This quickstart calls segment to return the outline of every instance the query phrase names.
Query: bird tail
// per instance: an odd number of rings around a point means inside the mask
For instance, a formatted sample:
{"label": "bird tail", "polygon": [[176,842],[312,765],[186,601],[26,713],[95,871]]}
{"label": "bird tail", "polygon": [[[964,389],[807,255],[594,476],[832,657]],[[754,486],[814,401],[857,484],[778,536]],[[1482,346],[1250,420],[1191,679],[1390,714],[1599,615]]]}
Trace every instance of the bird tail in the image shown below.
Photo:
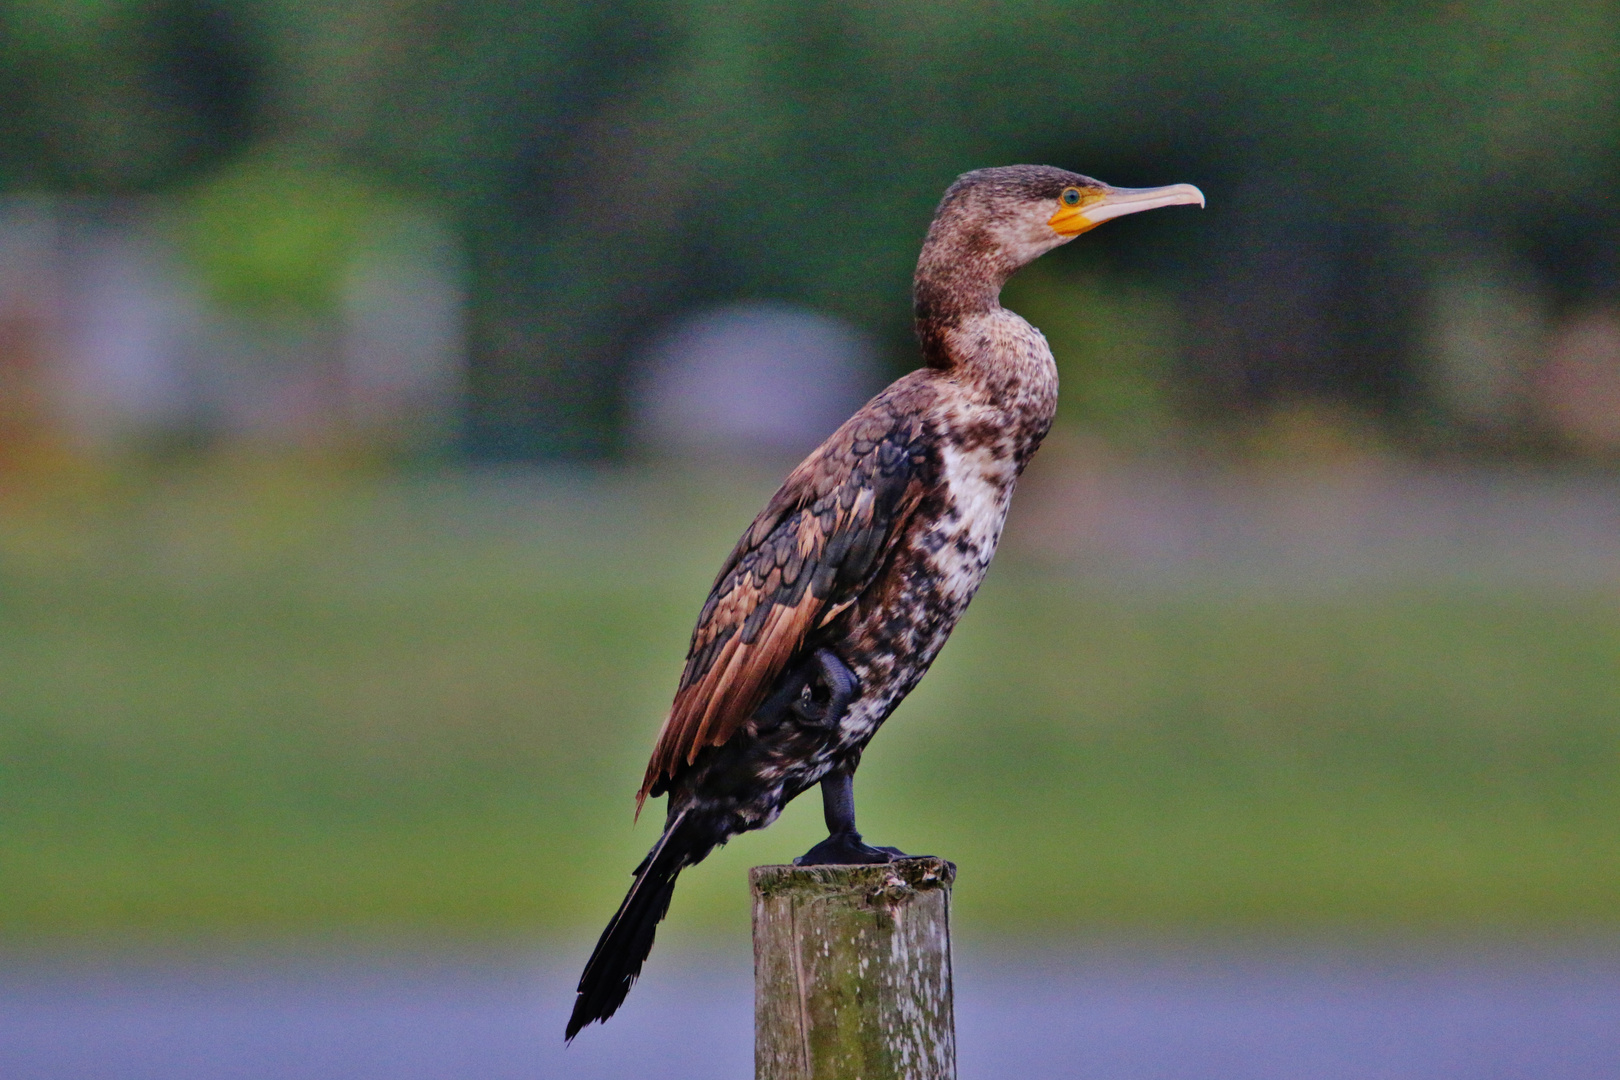
{"label": "bird tail", "polygon": [[714,846],[697,839],[684,809],[667,823],[665,831],[635,872],[635,880],[613,918],[603,932],[582,974],[565,1038],[569,1041],[590,1022],[605,1022],[622,1004],[639,974],[652,946],[657,926],[667,912],[678,874],[684,867],[700,861]]}

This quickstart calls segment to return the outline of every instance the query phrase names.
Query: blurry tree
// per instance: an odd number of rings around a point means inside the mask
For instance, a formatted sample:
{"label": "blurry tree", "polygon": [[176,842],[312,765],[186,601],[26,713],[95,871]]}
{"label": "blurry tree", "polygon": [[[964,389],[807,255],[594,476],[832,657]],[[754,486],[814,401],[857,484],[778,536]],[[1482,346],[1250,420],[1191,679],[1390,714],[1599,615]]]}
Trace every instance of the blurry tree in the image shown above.
{"label": "blurry tree", "polygon": [[86,191],[149,190],[215,164],[246,147],[255,135],[269,75],[256,3],[203,0],[21,0],[0,9],[0,182],[8,187],[31,186]]}
{"label": "blurry tree", "polygon": [[419,3],[407,15],[408,31],[400,62],[383,72],[383,110],[367,125],[361,143],[407,180],[447,195],[466,230],[474,288],[470,323],[473,353],[469,438],[474,451],[484,456],[597,455],[611,450],[625,333],[664,263],[659,242],[675,227],[669,164],[643,142],[660,123],[656,89],[669,58],[669,12],[659,3]]}

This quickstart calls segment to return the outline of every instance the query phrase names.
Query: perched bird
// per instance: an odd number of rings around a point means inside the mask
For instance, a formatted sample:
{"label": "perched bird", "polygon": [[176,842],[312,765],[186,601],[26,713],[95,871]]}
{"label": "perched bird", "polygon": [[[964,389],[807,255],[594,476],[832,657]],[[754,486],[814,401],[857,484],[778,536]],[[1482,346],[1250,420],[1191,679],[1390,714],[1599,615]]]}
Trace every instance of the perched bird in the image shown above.
{"label": "perched bird", "polygon": [[726,559],[698,619],[674,701],[659,735],[636,802],[667,793],[666,825],[585,967],[565,1037],[614,1014],[639,974],[680,873],[733,836],[771,824],[789,801],[819,782],[830,836],[794,862],[801,865],[886,862],[904,856],[894,848],[867,845],[856,828],[852,781],[866,744],[931,664],[979,586],[996,548],[1015,483],[1053,423],[1058,377],[1052,354],[1041,332],[999,304],[1000,289],[1014,271],[1108,219],[1165,206],[1205,202],[1191,185],[1122,190],[1056,167],[1013,166],[967,172],[945,192],[924,241],[914,280],[915,327],[926,366],[905,375],[867,403],[791,473]]}

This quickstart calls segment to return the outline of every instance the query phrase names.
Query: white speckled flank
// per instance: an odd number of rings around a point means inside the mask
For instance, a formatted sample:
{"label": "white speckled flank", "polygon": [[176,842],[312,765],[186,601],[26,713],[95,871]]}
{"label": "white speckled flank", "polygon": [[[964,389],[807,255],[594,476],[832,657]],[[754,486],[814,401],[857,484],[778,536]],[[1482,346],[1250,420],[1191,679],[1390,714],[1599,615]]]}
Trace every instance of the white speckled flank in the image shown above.
{"label": "white speckled flank", "polygon": [[943,482],[951,497],[952,509],[948,516],[928,530],[922,544],[931,551],[929,561],[942,582],[942,595],[965,603],[976,591],[996,550],[1008,510],[1017,473],[1014,461],[1002,448],[945,446],[942,450]]}

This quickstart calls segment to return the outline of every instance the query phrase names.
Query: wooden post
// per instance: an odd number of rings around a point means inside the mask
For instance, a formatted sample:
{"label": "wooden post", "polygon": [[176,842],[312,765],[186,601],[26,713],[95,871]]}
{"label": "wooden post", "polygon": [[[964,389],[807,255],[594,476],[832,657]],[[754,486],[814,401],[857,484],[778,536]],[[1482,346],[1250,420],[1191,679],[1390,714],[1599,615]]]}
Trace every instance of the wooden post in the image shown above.
{"label": "wooden post", "polygon": [[756,986],[756,1080],[956,1080],[956,1066],[949,908],[955,865],[939,858],[921,857],[880,865],[754,868],[751,874]]}

